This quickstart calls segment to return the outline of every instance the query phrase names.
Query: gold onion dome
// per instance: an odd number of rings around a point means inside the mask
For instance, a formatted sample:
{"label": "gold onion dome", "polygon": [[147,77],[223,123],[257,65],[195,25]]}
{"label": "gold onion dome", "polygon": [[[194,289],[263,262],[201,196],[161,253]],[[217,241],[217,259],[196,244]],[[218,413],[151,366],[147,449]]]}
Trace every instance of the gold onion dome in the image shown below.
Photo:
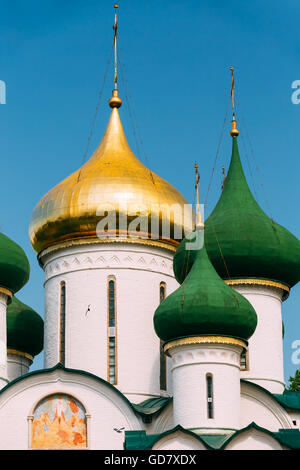
{"label": "gold onion dome", "polygon": [[[118,109],[123,104],[116,89],[108,103],[112,109],[110,118],[104,135],[98,147],[92,156],[83,166],[52,189],[43,197],[34,210],[31,220],[29,230],[30,241],[37,254],[50,246],[94,242],[123,242],[140,243],[161,246],[174,250],[183,237],[178,236],[184,227],[184,221],[188,226],[191,222],[183,218],[184,205],[188,204],[184,197],[171,185],[163,179],[153,173],[136,158],[128,145],[120,119]],[[116,214],[116,231],[107,226],[101,229],[96,225],[108,215]],[[138,215],[145,221],[131,231],[132,223]],[[151,223],[154,219],[158,225],[157,236],[151,236]],[[162,233],[162,227],[170,227],[170,234]],[[124,226],[124,215],[128,220]]]}

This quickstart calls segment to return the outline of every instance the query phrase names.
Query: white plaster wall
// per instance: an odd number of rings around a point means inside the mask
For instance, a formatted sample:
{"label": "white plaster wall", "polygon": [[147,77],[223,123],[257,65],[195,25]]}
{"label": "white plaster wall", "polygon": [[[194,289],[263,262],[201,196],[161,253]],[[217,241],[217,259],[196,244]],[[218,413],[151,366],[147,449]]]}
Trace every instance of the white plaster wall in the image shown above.
{"label": "white plaster wall", "polygon": [[[293,427],[293,428],[298,429],[300,429],[300,412],[295,410],[287,410],[288,416],[289,414],[291,421],[292,419]],[[293,421],[295,421],[295,425],[293,422]]]}
{"label": "white plaster wall", "polygon": [[274,393],[282,393],[284,388],[283,351],[282,328],[282,314],[281,310],[282,304],[282,291],[272,287],[248,285],[240,285],[233,288],[246,297],[256,310],[258,321],[257,327],[253,335],[249,340],[249,371],[241,371],[241,377],[252,381]]}
{"label": "white plaster wall", "polygon": [[268,393],[249,383],[243,382],[241,385],[241,428],[245,428],[254,421],[259,426],[267,429],[273,432],[276,432],[283,428],[288,429],[296,428],[292,422],[292,418],[288,412]]}
{"label": "white plaster wall", "polygon": [[268,434],[255,429],[251,429],[239,435],[235,438],[226,446],[225,450],[282,450],[282,446],[278,442],[278,441]]}
{"label": "white plaster wall", "polygon": [[95,379],[75,373],[67,373],[61,370],[57,370],[53,372],[33,375],[15,383],[0,395],[0,450],[25,450],[30,448],[31,437],[29,416],[32,416],[36,404],[45,397],[53,393],[65,393],[73,396],[81,402],[89,416],[88,436],[89,449],[97,450],[101,449],[108,450],[112,449],[123,450],[124,433],[117,433],[113,429],[123,427],[127,430],[140,430],[141,426],[138,419],[130,407],[118,393],[105,384],[101,383]]}
{"label": "white plaster wall", "polygon": [[0,291],[0,389],[4,387],[8,383],[7,374],[7,324],[6,320],[7,308],[8,296]]}
{"label": "white plaster wall", "polygon": [[149,434],[158,434],[170,430],[174,428],[173,409],[173,401],[171,401],[162,411],[161,413],[154,418],[150,424],[145,424],[145,429],[148,435]]}
{"label": "white plaster wall", "polygon": [[[191,345],[179,346],[169,351],[172,359],[173,393],[174,426],[179,424],[186,429],[201,429],[204,433],[216,432],[216,429],[226,432],[240,427],[240,355],[242,348],[238,346],[218,344],[195,344]],[[207,402],[207,387],[206,374],[211,374],[213,378],[213,404],[214,412],[213,419],[208,419]]]}
{"label": "white plaster wall", "polygon": [[25,357],[18,355],[10,353],[8,353],[7,356],[7,370],[8,380],[11,381],[29,372],[29,369],[32,363],[33,362],[29,359]]}
{"label": "white plaster wall", "polygon": [[[154,313],[159,303],[159,289],[161,281],[167,284],[167,295],[177,288],[178,284],[173,275],[173,253],[161,248],[140,245],[116,244],[98,244],[70,247],[51,252],[42,258],[45,271],[45,368],[53,367],[59,360],[59,338],[60,284],[63,280],[66,284],[66,367],[85,370],[107,379],[107,276],[115,276],[117,293],[117,342],[118,388],[134,402],[140,402],[152,396],[160,395],[159,374],[159,340],[154,331],[153,322]],[[168,392],[171,393],[170,380]]]}
{"label": "white plaster wall", "polygon": [[157,442],[155,444],[152,448],[152,450],[206,450],[206,447],[199,441],[195,438],[191,436],[186,435],[180,431],[177,431],[165,437],[164,437]]}

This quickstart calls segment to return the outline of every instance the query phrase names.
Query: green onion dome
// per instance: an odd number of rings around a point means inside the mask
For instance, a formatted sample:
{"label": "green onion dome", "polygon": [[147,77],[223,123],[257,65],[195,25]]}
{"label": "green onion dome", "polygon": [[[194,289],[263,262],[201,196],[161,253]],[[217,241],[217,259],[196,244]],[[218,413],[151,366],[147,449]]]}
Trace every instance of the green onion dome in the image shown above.
{"label": "green onion dome", "polygon": [[[237,138],[234,136],[231,163],[222,194],[213,212],[206,221],[206,246],[208,254],[216,270],[223,279],[240,279],[244,278],[265,279],[282,283],[289,287],[293,287],[300,279],[300,241],[287,230],[267,216],[259,206],[253,196],[248,186],[242,167],[238,149]],[[174,273],[178,282],[182,282],[193,263],[195,255],[192,251],[185,250],[186,240],[183,240],[174,257]]]}
{"label": "green onion dome", "polygon": [[191,238],[189,241],[185,237],[181,242],[176,251],[173,260],[173,269],[176,280],[181,284],[182,284],[194,263],[197,252],[196,250],[190,250],[187,246],[188,243],[195,243],[195,236],[196,232],[195,231],[191,233]]}
{"label": "green onion dome", "polygon": [[26,254],[20,246],[5,235],[0,232],[0,287],[7,289],[14,294],[20,290],[28,281],[30,272],[30,266]]}
{"label": "green onion dome", "polygon": [[195,258],[193,266],[181,286],[164,300],[157,309],[154,316],[154,326],[157,334],[162,341],[168,341],[184,337],[208,335],[234,337],[246,340],[254,333],[257,323],[256,312],[246,298],[236,292],[220,278],[209,259],[205,246],[199,250],[195,250]]}
{"label": "green onion dome", "polygon": [[11,349],[26,353],[34,357],[40,353],[43,349],[44,329],[44,323],[41,317],[31,308],[23,303],[15,297],[14,297],[11,304],[7,307],[7,349]]}

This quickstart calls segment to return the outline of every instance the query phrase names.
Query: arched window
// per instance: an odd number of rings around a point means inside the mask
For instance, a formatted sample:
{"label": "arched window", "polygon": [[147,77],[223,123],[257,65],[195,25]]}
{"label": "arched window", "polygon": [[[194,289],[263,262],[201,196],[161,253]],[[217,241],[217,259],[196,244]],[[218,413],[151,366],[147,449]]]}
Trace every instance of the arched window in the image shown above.
{"label": "arched window", "polygon": [[109,277],[108,282],[108,380],[111,384],[116,385],[117,383],[117,350],[116,329],[117,325],[116,324],[116,279],[113,277]]}
{"label": "arched window", "polygon": [[213,378],[211,374],[207,374],[206,378],[207,394],[207,405],[208,419],[213,419]]}
{"label": "arched window", "polygon": [[162,303],[162,302],[166,297],[166,284],[165,282],[161,282],[160,285],[160,303]]}
{"label": "arched window", "polygon": [[[161,390],[165,390],[167,389],[166,368],[166,357],[163,350],[163,346],[164,342],[160,341],[160,388]],[[159,300],[161,304],[166,297],[166,283],[161,281],[160,285],[159,296]]]}
{"label": "arched window", "polygon": [[243,371],[248,371],[249,369],[249,357],[248,350],[243,350],[242,354],[241,352],[240,363],[240,370]]}
{"label": "arched window", "polygon": [[86,411],[82,404],[77,400],[69,395],[57,393],[49,396],[41,400],[34,409],[31,419],[31,448],[38,449],[78,449],[87,447],[87,420]]}
{"label": "arched window", "polygon": [[65,364],[65,339],[66,309],[66,287],[65,282],[61,282],[60,287],[60,323],[59,344],[59,362],[61,362],[64,366]]}

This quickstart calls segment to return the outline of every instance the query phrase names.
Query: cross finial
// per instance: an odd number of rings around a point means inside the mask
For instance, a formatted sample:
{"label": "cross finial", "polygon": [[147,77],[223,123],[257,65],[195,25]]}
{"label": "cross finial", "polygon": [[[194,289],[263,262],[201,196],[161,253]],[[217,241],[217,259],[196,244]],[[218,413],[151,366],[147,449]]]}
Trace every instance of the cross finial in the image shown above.
{"label": "cross finial", "polygon": [[109,99],[109,104],[111,108],[118,108],[122,105],[122,101],[120,97],[118,96],[117,81],[118,77],[117,72],[117,41],[118,23],[117,14],[118,4],[114,4],[115,14],[115,21],[113,26],[114,34],[114,51],[115,55],[114,64],[114,85],[113,96]]}
{"label": "cross finial", "polygon": [[235,117],[235,109],[234,90],[234,69],[231,65],[230,69],[231,73],[231,90],[232,108],[232,128],[230,132],[230,134],[232,137],[236,137],[239,135],[239,131],[238,131],[236,122]]}
{"label": "cross finial", "polygon": [[114,4],[115,12],[115,22],[113,27],[114,31],[114,40],[115,58],[115,72],[114,79],[115,89],[117,89],[117,35],[118,27],[117,18],[117,14],[118,4]]}
{"label": "cross finial", "polygon": [[200,211],[199,191],[200,175],[198,171],[198,165],[196,162],[194,166],[195,170],[195,177],[196,175],[195,182],[195,189],[197,202],[196,209],[196,230],[203,230],[204,226],[202,218],[202,214]]}
{"label": "cross finial", "polygon": [[195,168],[195,176],[196,174],[195,183],[195,188],[197,200],[197,212],[199,209],[199,188],[200,176],[198,170],[198,165],[196,162],[194,166]]}

